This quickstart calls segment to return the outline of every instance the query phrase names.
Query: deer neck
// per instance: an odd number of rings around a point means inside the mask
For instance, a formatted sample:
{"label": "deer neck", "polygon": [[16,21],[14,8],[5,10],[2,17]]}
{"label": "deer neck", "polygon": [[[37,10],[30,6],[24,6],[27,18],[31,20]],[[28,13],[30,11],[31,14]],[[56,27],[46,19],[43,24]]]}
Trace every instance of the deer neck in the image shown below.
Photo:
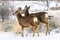
{"label": "deer neck", "polygon": [[17,17],[18,19],[22,17],[20,13],[17,15]]}

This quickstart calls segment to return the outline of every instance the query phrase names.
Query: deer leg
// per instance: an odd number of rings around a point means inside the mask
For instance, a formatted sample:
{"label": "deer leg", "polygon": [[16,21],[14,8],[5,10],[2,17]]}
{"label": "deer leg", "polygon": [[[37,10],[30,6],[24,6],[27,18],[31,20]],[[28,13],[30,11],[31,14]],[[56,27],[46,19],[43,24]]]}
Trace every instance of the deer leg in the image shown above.
{"label": "deer leg", "polygon": [[40,33],[42,28],[41,25],[41,21],[39,27]]}
{"label": "deer leg", "polygon": [[26,36],[28,36],[28,31],[27,29]]}
{"label": "deer leg", "polygon": [[[38,30],[37,29],[38,18],[36,17],[33,18],[33,37],[35,34],[36,31],[38,33]],[[39,35],[39,34],[38,34]]]}
{"label": "deer leg", "polygon": [[24,37],[23,33],[24,29],[22,26],[22,31],[21,36]]}
{"label": "deer leg", "polygon": [[50,35],[49,30],[50,32],[49,27],[49,23],[48,18],[44,18],[44,21],[46,25],[46,36],[48,32]]}
{"label": "deer leg", "polygon": [[46,31],[46,36],[47,34],[48,32],[50,35],[49,28],[49,23],[46,23],[47,30]]}
{"label": "deer leg", "polygon": [[33,37],[35,35],[35,31],[33,27]]}
{"label": "deer leg", "polygon": [[48,33],[50,34],[49,23],[48,24]]}
{"label": "deer leg", "polygon": [[36,31],[39,37],[38,29],[36,25],[33,29],[33,36],[35,36]]}
{"label": "deer leg", "polygon": [[25,35],[28,36],[28,33]]}
{"label": "deer leg", "polygon": [[37,32],[38,37],[39,35],[39,34],[37,25],[35,25],[35,32]]}
{"label": "deer leg", "polygon": [[39,37],[39,35],[38,28],[36,28],[36,30]]}

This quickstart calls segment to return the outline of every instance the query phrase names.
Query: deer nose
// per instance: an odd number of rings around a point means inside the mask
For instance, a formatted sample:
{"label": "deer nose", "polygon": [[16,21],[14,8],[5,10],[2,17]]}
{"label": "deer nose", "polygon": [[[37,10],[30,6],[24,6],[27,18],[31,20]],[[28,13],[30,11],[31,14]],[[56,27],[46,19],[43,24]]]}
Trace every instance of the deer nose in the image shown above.
{"label": "deer nose", "polygon": [[13,13],[12,15],[14,15]]}

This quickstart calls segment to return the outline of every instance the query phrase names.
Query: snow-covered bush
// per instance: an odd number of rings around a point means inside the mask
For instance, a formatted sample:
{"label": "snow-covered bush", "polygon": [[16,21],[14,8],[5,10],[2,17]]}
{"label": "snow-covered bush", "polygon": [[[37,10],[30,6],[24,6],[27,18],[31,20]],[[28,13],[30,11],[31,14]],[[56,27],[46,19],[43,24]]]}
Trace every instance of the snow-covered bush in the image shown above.
{"label": "snow-covered bush", "polygon": [[12,25],[16,22],[12,21],[4,21],[2,24],[4,25],[2,27],[4,28],[4,32],[5,30],[6,32],[11,30],[12,29]]}
{"label": "snow-covered bush", "polygon": [[49,21],[50,28],[54,28],[52,29],[57,28],[56,22],[54,20],[50,20],[52,21]]}

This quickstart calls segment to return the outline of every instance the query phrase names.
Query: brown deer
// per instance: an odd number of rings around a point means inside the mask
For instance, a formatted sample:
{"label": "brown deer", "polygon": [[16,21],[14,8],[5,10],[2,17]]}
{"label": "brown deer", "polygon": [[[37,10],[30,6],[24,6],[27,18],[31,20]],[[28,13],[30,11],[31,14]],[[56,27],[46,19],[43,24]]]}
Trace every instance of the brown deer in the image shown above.
{"label": "brown deer", "polygon": [[[47,17],[46,16],[47,12],[41,12],[33,13],[29,14],[29,10],[30,6],[29,7],[26,5],[22,13],[25,14],[26,17],[30,15],[33,16],[33,15],[37,17],[40,23],[41,22],[46,24],[47,31],[46,29],[46,36],[48,32],[50,35],[49,28],[49,22]],[[50,17],[50,16],[49,15],[49,17]]]}
{"label": "brown deer", "polygon": [[[37,28],[38,22],[38,21],[37,17],[29,15],[30,16],[24,16],[24,17],[20,14],[22,14],[22,9],[20,8],[19,7],[17,11],[13,13],[14,16],[15,14],[19,23],[20,26],[21,24],[22,30],[22,36],[25,36],[23,35],[24,29],[24,28],[28,28],[28,27],[32,26],[33,30],[33,35],[34,37],[36,31],[38,34],[39,37],[38,29],[37,31],[38,26]],[[36,20],[35,21],[35,19],[36,19]]]}

